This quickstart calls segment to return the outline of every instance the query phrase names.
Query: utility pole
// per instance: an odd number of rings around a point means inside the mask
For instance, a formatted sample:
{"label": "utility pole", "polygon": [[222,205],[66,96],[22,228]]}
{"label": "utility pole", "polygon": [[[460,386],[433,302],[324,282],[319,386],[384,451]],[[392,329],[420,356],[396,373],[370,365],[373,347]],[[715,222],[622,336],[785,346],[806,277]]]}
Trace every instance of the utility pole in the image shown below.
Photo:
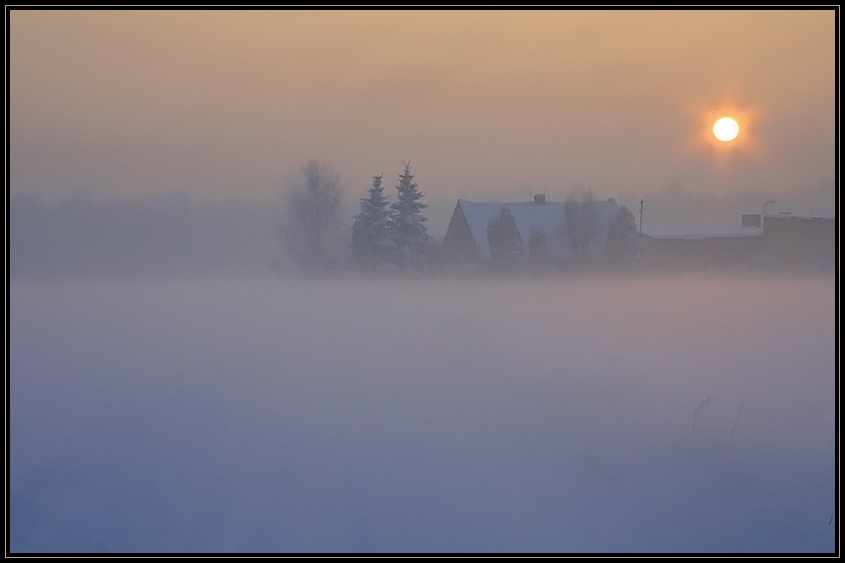
{"label": "utility pole", "polygon": [[767,200],[763,205],[763,215],[764,217],[768,216],[767,210],[767,206],[770,204],[776,204],[778,203],[774,200]]}
{"label": "utility pole", "polygon": [[639,219],[640,219],[639,224],[639,234],[641,237],[642,233],[642,225],[643,209],[644,199],[640,199]]}

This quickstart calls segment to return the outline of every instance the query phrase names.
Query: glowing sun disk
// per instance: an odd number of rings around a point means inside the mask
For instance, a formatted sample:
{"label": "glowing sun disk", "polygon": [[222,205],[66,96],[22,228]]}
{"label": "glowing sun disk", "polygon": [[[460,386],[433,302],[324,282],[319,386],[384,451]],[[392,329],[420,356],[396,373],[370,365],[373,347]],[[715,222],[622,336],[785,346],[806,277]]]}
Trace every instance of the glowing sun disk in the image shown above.
{"label": "glowing sun disk", "polygon": [[737,135],[739,131],[739,127],[736,121],[729,117],[723,117],[716,121],[713,127],[713,132],[716,138],[724,142],[733,140]]}

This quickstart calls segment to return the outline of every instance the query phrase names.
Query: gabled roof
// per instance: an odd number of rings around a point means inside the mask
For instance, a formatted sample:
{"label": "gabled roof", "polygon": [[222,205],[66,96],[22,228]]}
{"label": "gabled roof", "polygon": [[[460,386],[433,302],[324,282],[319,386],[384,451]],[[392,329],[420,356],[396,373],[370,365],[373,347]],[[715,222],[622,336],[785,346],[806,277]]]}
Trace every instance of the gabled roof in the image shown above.
{"label": "gabled roof", "polygon": [[[545,233],[549,250],[560,257],[565,257],[568,253],[568,242],[563,231],[566,215],[564,202],[546,202],[540,205],[533,202],[471,202],[459,198],[458,205],[463,213],[479,251],[484,259],[491,258],[487,234],[487,228],[490,221],[500,215],[502,208],[508,208],[513,217],[523,243],[526,248],[532,231],[541,231]],[[609,222],[618,213],[619,205],[612,199],[594,202],[599,228],[598,240],[603,243]]]}

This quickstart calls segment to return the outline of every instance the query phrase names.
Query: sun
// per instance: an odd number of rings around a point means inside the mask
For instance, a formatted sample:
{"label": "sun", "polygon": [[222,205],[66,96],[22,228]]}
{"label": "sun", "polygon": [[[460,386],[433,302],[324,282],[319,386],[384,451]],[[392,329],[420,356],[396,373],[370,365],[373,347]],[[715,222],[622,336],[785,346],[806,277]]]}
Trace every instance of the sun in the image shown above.
{"label": "sun", "polygon": [[739,127],[736,121],[729,117],[722,117],[716,121],[713,127],[713,133],[718,140],[725,142],[733,140],[737,135],[739,131]]}

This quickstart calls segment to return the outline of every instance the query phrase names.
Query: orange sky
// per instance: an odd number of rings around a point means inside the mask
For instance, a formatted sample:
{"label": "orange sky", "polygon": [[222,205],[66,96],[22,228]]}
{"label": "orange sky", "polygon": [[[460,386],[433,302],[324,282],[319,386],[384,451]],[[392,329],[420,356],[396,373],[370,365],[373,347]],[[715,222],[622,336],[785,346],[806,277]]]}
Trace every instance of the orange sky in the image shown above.
{"label": "orange sky", "polygon": [[[603,198],[659,190],[674,182],[690,190],[712,193],[752,190],[803,190],[835,178],[835,11],[795,11],[38,11],[10,10],[10,172],[12,193],[36,193],[53,200],[83,188],[94,194],[137,197],[183,190],[201,197],[263,199],[273,196],[307,158],[323,159],[340,172],[352,198],[364,193],[371,175],[384,172],[389,179],[409,160],[428,198],[525,199],[538,190],[560,197],[574,186],[591,186]],[[740,120],[740,137],[729,147],[712,140],[712,121],[729,111]]]}

